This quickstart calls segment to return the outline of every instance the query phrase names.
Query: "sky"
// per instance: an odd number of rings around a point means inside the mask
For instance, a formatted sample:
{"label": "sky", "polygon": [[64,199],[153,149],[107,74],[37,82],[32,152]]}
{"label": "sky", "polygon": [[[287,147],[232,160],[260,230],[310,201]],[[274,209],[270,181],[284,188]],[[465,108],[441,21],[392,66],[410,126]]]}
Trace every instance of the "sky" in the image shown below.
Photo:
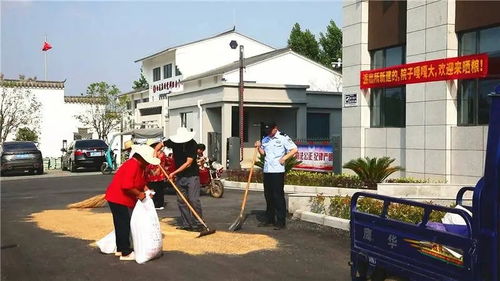
{"label": "sky", "polygon": [[65,81],[65,95],[79,95],[86,92],[87,86],[94,82],[104,81],[110,84],[114,84],[124,93],[132,90],[133,81],[139,79],[141,64],[133,61],[173,46],[194,41],[226,31],[236,25],[236,31],[276,48],[286,47],[291,28],[295,23],[299,23],[303,30],[308,29],[319,38],[319,32],[325,32],[330,20],[334,20],[338,26],[342,27],[342,1],[279,1],[275,2],[261,1],[205,1],[201,2],[189,1],[176,2],[172,1],[130,1],[126,2],[114,1],[9,1],[1,0],[1,15],[0,70],[6,79],[17,79],[21,73],[27,77],[35,77],[39,80],[44,80],[45,52],[40,51],[46,36],[53,48],[47,52],[47,81]]}

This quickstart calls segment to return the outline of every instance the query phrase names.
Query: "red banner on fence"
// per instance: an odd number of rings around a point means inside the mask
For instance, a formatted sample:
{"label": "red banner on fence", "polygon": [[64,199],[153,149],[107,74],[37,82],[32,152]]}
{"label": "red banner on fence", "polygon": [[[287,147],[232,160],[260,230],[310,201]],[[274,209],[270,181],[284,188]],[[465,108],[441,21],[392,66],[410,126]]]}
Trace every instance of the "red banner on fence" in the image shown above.
{"label": "red banner on fence", "polygon": [[434,81],[460,79],[468,79],[486,77],[488,73],[488,58],[487,54],[479,54],[475,55],[465,56],[460,57],[441,59],[422,62],[399,65],[390,67],[365,71],[361,71],[360,78],[360,89],[387,87],[391,87],[408,84]]}

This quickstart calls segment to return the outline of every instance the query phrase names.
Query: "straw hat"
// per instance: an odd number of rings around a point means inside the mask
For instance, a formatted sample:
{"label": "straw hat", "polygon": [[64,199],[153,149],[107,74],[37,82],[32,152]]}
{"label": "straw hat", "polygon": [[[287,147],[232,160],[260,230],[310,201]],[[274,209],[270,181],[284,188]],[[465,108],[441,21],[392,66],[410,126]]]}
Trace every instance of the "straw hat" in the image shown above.
{"label": "straw hat", "polygon": [[125,142],[124,141],[123,150],[126,150],[131,149],[133,144],[134,144],[132,140],[129,140]]}
{"label": "straw hat", "polygon": [[160,159],[157,158],[153,156],[154,152],[153,148],[147,145],[133,145],[132,148],[132,155],[135,153],[139,154],[145,161],[151,164],[156,165],[160,164]]}
{"label": "straw hat", "polygon": [[177,143],[185,143],[193,139],[195,132],[189,132],[186,127],[181,127],[177,129],[176,135],[171,136],[170,139],[172,142]]}

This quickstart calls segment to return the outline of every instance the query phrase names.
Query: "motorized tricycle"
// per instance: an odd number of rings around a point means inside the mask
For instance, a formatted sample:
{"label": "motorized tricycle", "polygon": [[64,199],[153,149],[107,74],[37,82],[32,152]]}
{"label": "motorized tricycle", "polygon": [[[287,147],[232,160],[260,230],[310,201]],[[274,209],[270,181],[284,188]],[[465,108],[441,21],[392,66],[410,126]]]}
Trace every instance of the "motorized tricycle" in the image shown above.
{"label": "motorized tricycle", "polygon": [[[464,208],[450,208],[380,195],[361,192],[355,193],[351,201],[350,222],[351,246],[351,272],[352,280],[385,280],[386,276],[397,276],[406,280],[417,281],[433,280],[438,281],[500,281],[500,85],[498,91],[492,95],[484,176],[478,182],[475,187],[464,187],[457,193],[456,204],[461,206],[464,192],[473,191],[472,205]],[[413,224],[390,218],[388,211],[390,204],[396,204],[413,206],[423,210],[420,224]],[[367,213],[358,209],[358,200],[362,197],[383,201],[383,207],[380,214]],[[430,221],[431,212],[444,212],[462,217],[464,224],[448,224]],[[467,210],[471,211],[471,216]]]}
{"label": "motorized tricycle", "polygon": [[224,186],[221,180],[221,176],[223,171],[223,165],[215,161],[209,161],[208,165],[204,165],[204,167],[200,167],[199,174],[201,188],[201,192],[203,192],[208,195],[210,195],[215,198],[222,198],[224,191]]}
{"label": "motorized tricycle", "polygon": [[125,135],[129,135],[133,138],[137,140],[137,139],[141,139],[145,140],[151,138],[156,138],[163,137],[163,129],[159,128],[148,128],[146,129],[134,129],[116,134],[112,137],[109,143],[107,151],[105,153],[105,162],[101,165],[101,169],[102,174],[107,175],[111,174],[113,171],[117,170],[118,166],[117,164],[118,150],[116,149],[112,149],[112,145],[113,145],[116,138]]}

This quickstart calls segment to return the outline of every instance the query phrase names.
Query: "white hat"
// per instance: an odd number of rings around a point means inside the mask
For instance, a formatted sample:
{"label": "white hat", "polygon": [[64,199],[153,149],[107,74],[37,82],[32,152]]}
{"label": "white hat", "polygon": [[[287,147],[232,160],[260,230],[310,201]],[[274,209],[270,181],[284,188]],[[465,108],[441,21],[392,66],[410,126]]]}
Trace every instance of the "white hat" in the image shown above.
{"label": "white hat", "polygon": [[154,152],[153,148],[147,145],[133,145],[132,147],[131,156],[135,153],[139,154],[145,161],[151,164],[156,165],[160,164],[160,159],[157,158],[153,156]]}
{"label": "white hat", "polygon": [[160,138],[154,138],[150,139],[147,139],[146,144],[146,145],[151,146],[152,144],[156,144],[162,141],[162,139]]}
{"label": "white hat", "polygon": [[195,132],[189,132],[186,127],[181,127],[177,129],[177,131],[176,135],[171,136],[170,139],[172,142],[177,143],[185,143],[193,139]]}

